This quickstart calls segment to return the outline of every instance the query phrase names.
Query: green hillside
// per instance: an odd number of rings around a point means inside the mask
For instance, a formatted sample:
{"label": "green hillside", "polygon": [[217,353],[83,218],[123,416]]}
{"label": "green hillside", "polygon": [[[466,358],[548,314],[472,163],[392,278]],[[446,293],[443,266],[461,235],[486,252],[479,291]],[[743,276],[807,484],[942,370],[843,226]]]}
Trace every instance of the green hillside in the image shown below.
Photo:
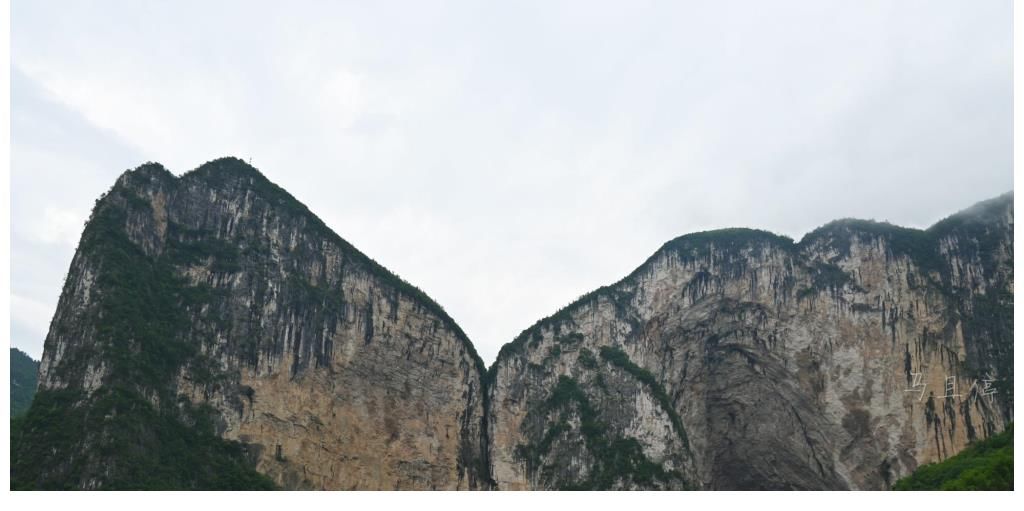
{"label": "green hillside", "polygon": [[973,444],[958,454],[941,462],[929,464],[920,467],[912,474],[896,483],[894,490],[1013,490],[1013,431],[1012,424],[1006,431],[982,441]]}
{"label": "green hillside", "polygon": [[10,410],[11,418],[26,411],[30,405],[36,391],[38,362],[32,359],[25,353],[15,348],[10,348],[11,379],[10,394]]}

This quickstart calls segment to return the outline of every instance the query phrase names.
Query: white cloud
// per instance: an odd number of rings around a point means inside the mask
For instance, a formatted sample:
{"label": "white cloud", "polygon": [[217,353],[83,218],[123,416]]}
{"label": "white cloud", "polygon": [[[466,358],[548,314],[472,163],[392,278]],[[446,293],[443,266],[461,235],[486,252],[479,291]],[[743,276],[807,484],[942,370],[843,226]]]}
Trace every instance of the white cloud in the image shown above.
{"label": "white cloud", "polygon": [[42,217],[34,221],[30,231],[35,240],[45,244],[55,244],[60,243],[73,247],[77,246],[78,240],[84,227],[84,223],[88,215],[84,213],[51,205],[44,206]]}
{"label": "white cloud", "polygon": [[41,260],[13,284],[39,300],[60,292],[48,275],[62,275],[71,257],[34,258],[47,241],[72,238],[71,215],[83,212],[123,168],[154,159],[180,173],[226,153],[247,158],[357,246],[433,296],[459,321],[487,361],[523,328],[588,290],[621,278],[666,240],[693,230],[740,225],[765,228],[795,237],[837,216],[874,217],[919,226],[1012,187],[1010,133],[1011,88],[1009,2],[906,1],[902,2],[759,1],[639,3],[587,2],[446,3],[204,2],[53,2],[40,0],[13,3],[12,65],[31,94],[13,92],[13,163],[15,271]]}
{"label": "white cloud", "polygon": [[18,312],[13,319],[16,323],[21,323],[29,327],[33,332],[45,335],[45,334],[54,311],[55,304],[49,304],[16,294],[12,292],[11,299],[11,303],[12,309]]}
{"label": "white cloud", "polygon": [[42,341],[45,337],[49,328],[50,321],[56,309],[56,302],[46,303],[12,293],[11,298],[11,323],[12,334],[24,337],[20,339],[12,339],[11,347],[16,347],[24,351],[36,360],[40,360],[42,353]]}

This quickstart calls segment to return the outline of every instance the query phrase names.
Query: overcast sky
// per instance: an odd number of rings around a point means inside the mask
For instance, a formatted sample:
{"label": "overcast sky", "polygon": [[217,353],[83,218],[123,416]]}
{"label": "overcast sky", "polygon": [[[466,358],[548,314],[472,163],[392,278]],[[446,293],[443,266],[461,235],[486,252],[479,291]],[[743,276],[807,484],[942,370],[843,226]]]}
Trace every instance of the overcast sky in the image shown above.
{"label": "overcast sky", "polygon": [[355,246],[434,297],[466,331],[487,363],[520,331],[584,293],[625,276],[667,240],[692,231],[735,226],[763,228],[795,238],[834,218],[859,216],[922,228],[962,208],[1012,189],[1011,5],[1009,1],[908,1],[496,2],[68,1],[14,0],[12,10],[12,343],[37,359],[84,221],[94,201],[126,169],[155,160],[179,175],[211,159],[229,154],[249,160]]}

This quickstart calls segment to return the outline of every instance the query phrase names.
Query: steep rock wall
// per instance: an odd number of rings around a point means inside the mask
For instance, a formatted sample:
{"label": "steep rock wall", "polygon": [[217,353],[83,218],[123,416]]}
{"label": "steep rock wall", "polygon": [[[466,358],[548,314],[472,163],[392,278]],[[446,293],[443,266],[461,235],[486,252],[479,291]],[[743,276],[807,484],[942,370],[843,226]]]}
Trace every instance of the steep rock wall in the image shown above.
{"label": "steep rock wall", "polygon": [[12,428],[12,486],[30,488],[173,488],[460,489],[883,489],[924,463],[948,458],[974,440],[995,435],[1012,421],[1013,195],[1009,194],[958,213],[924,231],[856,220],[833,221],[797,242],[765,232],[735,229],[692,234],[670,241],[624,280],[593,292],[531,327],[504,348],[488,372],[461,330],[439,305],[343,241],[297,201],[240,160],[225,157],[177,178],[155,163],[125,173],[98,202],[74,258],[48,335],[39,374],[40,391],[27,415]]}
{"label": "steep rock wall", "polygon": [[[212,408],[211,421],[218,437],[241,442],[254,466],[284,488],[343,489],[470,489],[488,487],[481,420],[483,412],[482,363],[464,334],[437,304],[341,240],[293,198],[238,159],[214,160],[178,179],[155,164],[125,173],[98,205],[75,259],[47,340],[39,378],[42,390],[72,389],[84,393],[73,406],[89,408],[89,399],[111,384],[123,385],[160,410],[179,400]],[[105,455],[94,452],[94,442],[83,440],[75,449],[95,461],[74,471],[83,487],[102,487],[116,476],[97,469]],[[109,316],[120,316],[124,328],[111,328]],[[143,296],[117,296],[125,288]],[[151,326],[158,331],[138,336]]]}
{"label": "steep rock wall", "polygon": [[[569,431],[538,427],[530,412],[549,400],[565,377],[580,383],[579,393],[600,404],[596,420],[615,425],[621,437],[638,441],[648,461],[667,470],[676,468],[685,486],[709,489],[884,489],[920,465],[954,455],[970,441],[1001,432],[1012,418],[1012,194],[960,213],[923,232],[867,221],[837,221],[809,234],[799,244],[766,232],[738,229],[692,234],[668,243],[628,278],[592,293],[530,328],[503,349],[489,375],[491,454],[494,480],[503,489],[569,488],[594,482],[578,459],[601,458],[601,453],[565,454],[554,446],[533,457],[523,455],[525,448],[549,440],[556,446],[585,435],[574,423]],[[658,432],[629,429],[628,424],[664,424],[670,414],[678,414],[688,442],[676,442],[669,427]],[[629,481],[629,471],[609,487],[661,487],[661,483]],[[648,399],[652,386],[664,388],[665,400]],[[620,355],[603,357],[581,356],[612,351]]]}

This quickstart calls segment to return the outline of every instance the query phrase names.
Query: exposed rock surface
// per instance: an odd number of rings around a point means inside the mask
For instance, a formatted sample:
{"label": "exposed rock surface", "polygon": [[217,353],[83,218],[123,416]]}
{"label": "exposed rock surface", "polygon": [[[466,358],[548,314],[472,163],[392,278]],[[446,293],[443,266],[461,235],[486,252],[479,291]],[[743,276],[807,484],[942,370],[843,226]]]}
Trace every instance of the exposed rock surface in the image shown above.
{"label": "exposed rock surface", "polygon": [[97,204],[72,263],[45,345],[35,403],[12,433],[12,486],[53,488],[230,488],[263,487],[326,489],[884,489],[921,464],[953,456],[970,441],[1001,432],[1012,419],[1013,195],[984,202],[922,231],[866,221],[841,220],[817,229],[798,243],[766,232],[736,229],[691,234],[669,242],[623,281],[594,291],[523,332],[486,372],[468,339],[439,305],[340,239],[300,203],[240,160],[225,157],[177,178],[155,163],[125,173]]}
{"label": "exposed rock surface", "polygon": [[[154,163],[126,173],[99,203],[74,261],[46,343],[40,374],[42,390],[73,388],[92,396],[108,385],[125,383],[159,410],[162,400],[185,398],[192,403],[212,405],[216,432],[224,438],[244,443],[257,469],[285,488],[344,489],[469,489],[487,487],[482,434],[483,395],[481,389],[483,365],[465,335],[437,304],[375,263],[335,235],[297,201],[240,160],[222,158],[178,178]],[[153,339],[133,339],[144,326],[129,324],[113,332],[104,315],[143,315],[145,322],[169,322]],[[126,266],[112,257],[108,250],[117,234],[126,234],[124,254],[139,270],[116,276],[112,265]],[[109,475],[91,467],[77,474],[83,487],[103,487]],[[150,367],[119,363],[118,357],[162,357]],[[142,297],[113,297],[114,286],[136,286]],[[77,448],[101,465],[104,461],[88,440]],[[146,340],[168,352],[147,353]],[[163,307],[178,311],[173,317],[161,315]]]}
{"label": "exposed rock surface", "polygon": [[[884,489],[922,464],[952,456],[970,441],[1001,432],[1012,418],[1012,345],[1013,225],[1012,196],[1008,194],[955,215],[925,231],[855,220],[835,221],[807,235],[800,243],[762,231],[735,229],[686,235],[668,243],[628,277],[588,295],[528,329],[502,351],[490,372],[490,449],[494,479],[502,489],[572,487],[592,484],[588,461],[607,455],[579,445],[586,433],[572,420],[568,429],[536,417],[566,379],[571,378],[617,437],[638,440],[648,461],[676,471],[690,486],[708,489]],[[677,413],[689,442],[678,440],[668,418]],[[651,399],[653,386],[664,388],[665,400]],[[623,487],[661,486],[618,482]]]}

